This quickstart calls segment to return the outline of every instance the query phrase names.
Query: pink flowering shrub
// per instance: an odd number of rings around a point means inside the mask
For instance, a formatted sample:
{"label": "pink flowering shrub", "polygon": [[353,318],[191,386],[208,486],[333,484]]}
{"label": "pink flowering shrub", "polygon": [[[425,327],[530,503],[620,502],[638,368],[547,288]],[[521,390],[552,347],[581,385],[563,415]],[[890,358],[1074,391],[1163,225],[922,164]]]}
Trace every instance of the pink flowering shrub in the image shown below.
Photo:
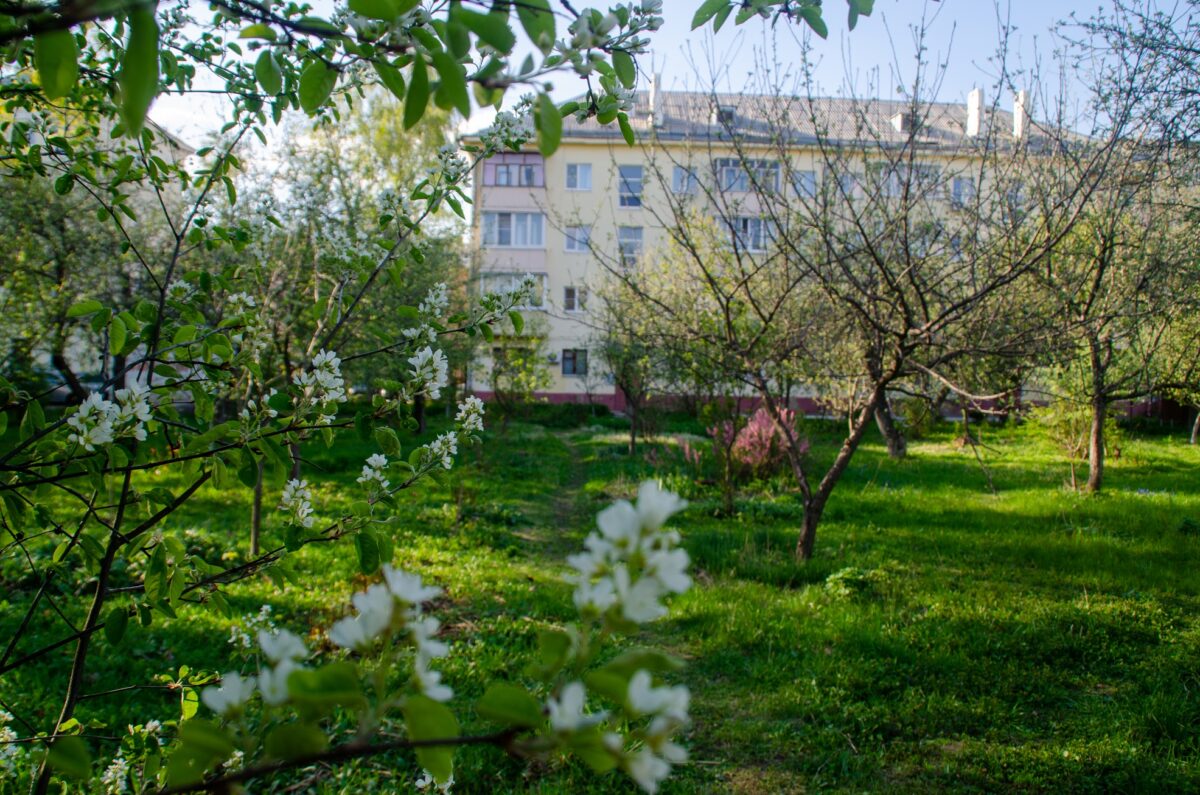
{"label": "pink flowering shrub", "polygon": [[[766,408],[761,406],[737,433],[730,448],[731,459],[744,473],[757,478],[767,478],[777,473],[786,463],[786,439]],[[795,411],[787,409],[780,409],[783,422],[794,428],[796,420]],[[724,438],[732,431],[732,423],[726,423],[719,430]],[[808,440],[802,440],[801,454],[808,451]]]}

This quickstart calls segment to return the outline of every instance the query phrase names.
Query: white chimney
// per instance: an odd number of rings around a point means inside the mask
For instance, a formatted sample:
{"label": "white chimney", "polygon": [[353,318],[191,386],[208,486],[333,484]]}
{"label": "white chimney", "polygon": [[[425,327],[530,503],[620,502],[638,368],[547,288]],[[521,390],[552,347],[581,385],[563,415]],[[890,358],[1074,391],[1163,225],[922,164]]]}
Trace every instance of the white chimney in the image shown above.
{"label": "white chimney", "polygon": [[662,115],[661,102],[661,98],[659,94],[659,84],[662,78],[662,74],[654,73],[650,78],[648,95],[649,115],[649,121],[653,127],[659,127],[663,126],[664,120]]}
{"label": "white chimney", "polygon": [[1014,97],[1013,122],[1013,134],[1014,138],[1020,139],[1024,137],[1028,127],[1029,121],[1029,96],[1027,90],[1019,90]]}
{"label": "white chimney", "polygon": [[967,101],[967,118],[965,131],[967,136],[971,137],[975,137],[979,135],[981,131],[981,127],[983,108],[983,91],[979,88],[975,88],[968,94]]}

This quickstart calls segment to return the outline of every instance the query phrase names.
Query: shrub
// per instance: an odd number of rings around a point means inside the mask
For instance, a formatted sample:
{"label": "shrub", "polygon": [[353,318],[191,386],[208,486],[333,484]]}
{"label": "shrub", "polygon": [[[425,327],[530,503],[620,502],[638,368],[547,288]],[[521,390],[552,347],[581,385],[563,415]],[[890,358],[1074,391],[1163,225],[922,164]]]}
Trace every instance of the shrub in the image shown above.
{"label": "shrub", "polygon": [[[731,449],[732,459],[744,473],[756,478],[765,479],[779,473],[786,464],[786,441],[778,425],[766,408],[760,407],[751,417],[745,426],[737,433]],[[794,428],[796,424],[796,412],[788,409],[780,409],[783,422]],[[807,452],[808,444],[805,440],[801,452]],[[724,434],[731,433],[731,428],[721,429]]]}

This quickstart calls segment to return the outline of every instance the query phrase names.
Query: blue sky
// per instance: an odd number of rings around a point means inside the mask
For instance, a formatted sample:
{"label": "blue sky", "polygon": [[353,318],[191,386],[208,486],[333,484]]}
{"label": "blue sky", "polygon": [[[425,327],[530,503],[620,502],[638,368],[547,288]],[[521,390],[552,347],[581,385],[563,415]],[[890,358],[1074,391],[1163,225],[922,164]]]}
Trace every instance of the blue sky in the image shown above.
{"label": "blue sky", "polygon": [[[1031,69],[1040,58],[1047,61],[1054,45],[1050,29],[1073,11],[1085,18],[1100,7],[1100,3],[1084,4],[1062,0],[1003,0],[998,4],[990,0],[876,0],[874,15],[861,19],[853,32],[847,30],[844,0],[824,0],[830,37],[823,41],[811,36],[816,94],[843,95],[850,86],[859,96],[895,97],[898,83],[911,84],[915,47],[911,28],[927,20],[926,54],[931,62],[945,64],[935,97],[941,101],[963,102],[973,86],[992,87],[998,68],[993,59],[999,39],[1000,18],[1012,27],[1009,69]],[[663,88],[705,90],[716,72],[720,90],[742,91],[753,87],[764,71],[758,66],[765,52],[770,54],[781,70],[794,69],[800,58],[799,30],[781,23],[774,32],[762,21],[752,20],[737,28],[730,22],[715,36],[710,29],[690,31],[690,21],[701,0],[664,0],[664,26],[652,36],[651,55],[642,59],[643,70],[661,73]],[[211,97],[160,97],[150,114],[160,123],[192,141],[222,124],[222,105]],[[557,79],[554,95],[561,100],[581,92],[578,80],[565,74]],[[486,123],[486,115],[470,120],[470,128]],[[1001,108],[1012,102],[1005,91],[1000,98]],[[788,89],[797,90],[795,80],[787,80]],[[605,0],[591,0],[592,4],[603,6]]]}

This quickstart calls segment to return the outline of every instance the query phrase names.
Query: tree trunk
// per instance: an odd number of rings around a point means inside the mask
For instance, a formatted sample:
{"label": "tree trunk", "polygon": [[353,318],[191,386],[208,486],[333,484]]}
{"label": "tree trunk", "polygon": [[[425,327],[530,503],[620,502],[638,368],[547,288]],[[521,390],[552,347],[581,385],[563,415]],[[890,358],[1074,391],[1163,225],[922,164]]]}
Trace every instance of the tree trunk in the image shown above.
{"label": "tree trunk", "polygon": [[[815,547],[816,531],[828,499],[834,488],[847,468],[863,437],[877,406],[882,399],[882,386],[862,410],[834,460],[815,491],[806,496],[804,503],[804,514],[800,536],[797,543],[796,554],[799,559],[805,561],[811,559]],[[799,465],[794,463],[793,468]]]}
{"label": "tree trunk", "polygon": [[637,428],[637,417],[638,413],[635,405],[632,401],[628,401],[630,420],[630,432],[628,452],[631,457],[636,454]]}
{"label": "tree trunk", "polygon": [[1089,469],[1085,490],[1092,493],[1098,492],[1102,486],[1105,458],[1105,439],[1104,434],[1107,405],[1104,397],[1094,397],[1092,408],[1092,419],[1089,437],[1088,463]]}
{"label": "tree trunk", "polygon": [[886,441],[889,457],[896,459],[902,459],[906,456],[907,448],[906,440],[894,418],[887,402],[881,400],[874,413],[875,419],[879,429]]}
{"label": "tree trunk", "polygon": [[260,459],[257,465],[257,474],[253,496],[250,543],[250,554],[252,558],[258,556],[260,547],[260,534],[262,518],[262,510],[264,478],[264,462]]}
{"label": "tree trunk", "polygon": [[69,403],[74,404],[82,403],[87,398],[88,394],[69,364],[62,350],[56,350],[51,357],[52,364],[62,377],[70,393]]}
{"label": "tree trunk", "polygon": [[1190,444],[1195,445],[1200,437],[1200,410],[1198,408],[1196,418],[1193,424],[1189,440]]}
{"label": "tree trunk", "polygon": [[413,405],[413,416],[417,423],[417,434],[424,434],[426,427],[426,400],[424,394],[419,394],[414,398]]}

